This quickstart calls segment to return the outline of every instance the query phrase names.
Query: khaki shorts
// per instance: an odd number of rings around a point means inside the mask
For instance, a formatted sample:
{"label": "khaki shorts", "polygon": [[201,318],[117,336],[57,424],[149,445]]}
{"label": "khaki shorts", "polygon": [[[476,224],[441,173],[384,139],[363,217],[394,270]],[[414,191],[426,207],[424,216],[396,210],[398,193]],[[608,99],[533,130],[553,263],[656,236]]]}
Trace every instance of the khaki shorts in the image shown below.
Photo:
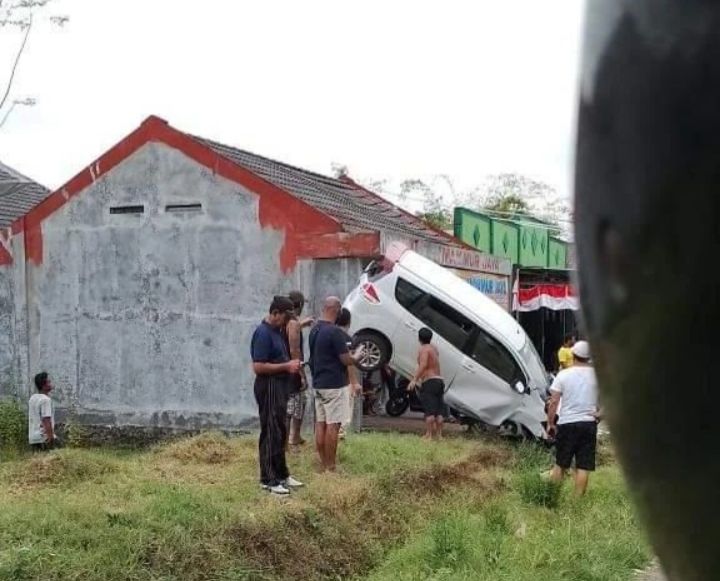
{"label": "khaki shorts", "polygon": [[346,421],[348,415],[349,399],[349,389],[346,387],[334,389],[315,389],[315,422],[333,424],[341,424]]}

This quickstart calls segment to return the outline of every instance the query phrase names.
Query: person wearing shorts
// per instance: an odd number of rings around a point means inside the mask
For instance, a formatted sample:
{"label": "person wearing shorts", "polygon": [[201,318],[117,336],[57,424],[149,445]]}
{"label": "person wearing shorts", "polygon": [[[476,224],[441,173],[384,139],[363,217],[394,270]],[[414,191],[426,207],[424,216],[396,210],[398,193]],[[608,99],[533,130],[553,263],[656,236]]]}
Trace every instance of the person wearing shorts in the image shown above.
{"label": "person wearing shorts", "polygon": [[346,333],[335,324],[341,309],[341,301],[336,297],[330,297],[325,300],[321,317],[310,333],[309,342],[311,357],[311,368],[315,398],[315,414],[316,418],[315,429],[317,451],[324,471],[334,471],[336,466],[336,455],[339,431],[342,423],[347,419],[349,387],[356,393],[360,391],[355,370],[357,358],[350,354]]}
{"label": "person wearing shorts", "polygon": [[[303,368],[298,375],[293,376],[289,389],[287,411],[288,443],[294,447],[305,443],[301,436],[302,424],[307,403],[307,379]],[[293,304],[293,314],[283,329],[283,334],[291,359],[304,361],[303,336],[303,329],[310,326],[315,321],[310,317],[301,319],[305,303],[304,295],[299,291],[291,291],[288,296]]]}
{"label": "person wearing shorts", "polygon": [[[559,372],[550,388],[551,396],[547,414],[548,433],[556,439],[556,460],[550,477],[559,483],[575,461],[575,493],[580,496],[586,493],[590,472],[595,471],[597,440],[597,424],[599,420],[598,393],[595,372],[590,362],[590,350],[587,341],[578,341],[572,348],[573,366]],[[560,402],[562,406],[558,416],[557,412]]]}
{"label": "person wearing shorts", "polygon": [[420,345],[418,356],[418,368],[408,387],[408,391],[416,390],[424,412],[426,427],[425,439],[441,439],[442,435],[445,407],[443,398],[445,388],[444,381],[441,375],[438,349],[431,343],[433,336],[432,330],[423,327],[418,334]]}

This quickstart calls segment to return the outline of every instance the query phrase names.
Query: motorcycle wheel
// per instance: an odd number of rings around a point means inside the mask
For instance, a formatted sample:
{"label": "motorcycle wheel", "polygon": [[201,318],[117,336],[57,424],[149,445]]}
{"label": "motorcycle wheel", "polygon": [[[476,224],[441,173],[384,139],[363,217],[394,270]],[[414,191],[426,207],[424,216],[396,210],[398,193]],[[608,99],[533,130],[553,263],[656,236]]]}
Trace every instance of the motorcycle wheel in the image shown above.
{"label": "motorcycle wheel", "polygon": [[409,405],[409,398],[394,398],[387,401],[386,406],[386,414],[393,417],[397,417],[403,414],[407,409]]}

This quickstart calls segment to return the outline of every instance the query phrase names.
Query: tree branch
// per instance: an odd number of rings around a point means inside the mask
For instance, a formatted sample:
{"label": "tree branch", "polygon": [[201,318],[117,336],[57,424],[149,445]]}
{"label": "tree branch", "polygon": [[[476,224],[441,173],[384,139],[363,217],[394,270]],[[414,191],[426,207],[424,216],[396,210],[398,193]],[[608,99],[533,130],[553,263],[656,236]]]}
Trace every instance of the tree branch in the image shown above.
{"label": "tree branch", "polygon": [[9,96],[15,76],[18,65],[25,48],[32,25],[32,17],[31,15],[27,26],[23,40],[14,62],[5,92],[0,101],[0,110],[4,106]]}

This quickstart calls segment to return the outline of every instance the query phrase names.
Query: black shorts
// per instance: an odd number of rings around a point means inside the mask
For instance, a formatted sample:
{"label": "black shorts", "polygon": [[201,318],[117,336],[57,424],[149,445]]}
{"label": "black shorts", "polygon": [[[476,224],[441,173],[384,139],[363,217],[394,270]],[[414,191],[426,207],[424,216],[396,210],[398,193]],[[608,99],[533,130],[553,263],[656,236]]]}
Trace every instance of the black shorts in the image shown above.
{"label": "black shorts", "polygon": [[596,464],[597,430],[597,423],[594,421],[563,424],[557,426],[556,447],[556,464],[565,470],[571,468],[573,457],[577,469],[589,471],[595,470]]}
{"label": "black shorts", "polygon": [[442,379],[438,378],[425,380],[417,389],[418,396],[425,416],[444,416],[445,408],[443,400],[444,388],[444,383]]}

